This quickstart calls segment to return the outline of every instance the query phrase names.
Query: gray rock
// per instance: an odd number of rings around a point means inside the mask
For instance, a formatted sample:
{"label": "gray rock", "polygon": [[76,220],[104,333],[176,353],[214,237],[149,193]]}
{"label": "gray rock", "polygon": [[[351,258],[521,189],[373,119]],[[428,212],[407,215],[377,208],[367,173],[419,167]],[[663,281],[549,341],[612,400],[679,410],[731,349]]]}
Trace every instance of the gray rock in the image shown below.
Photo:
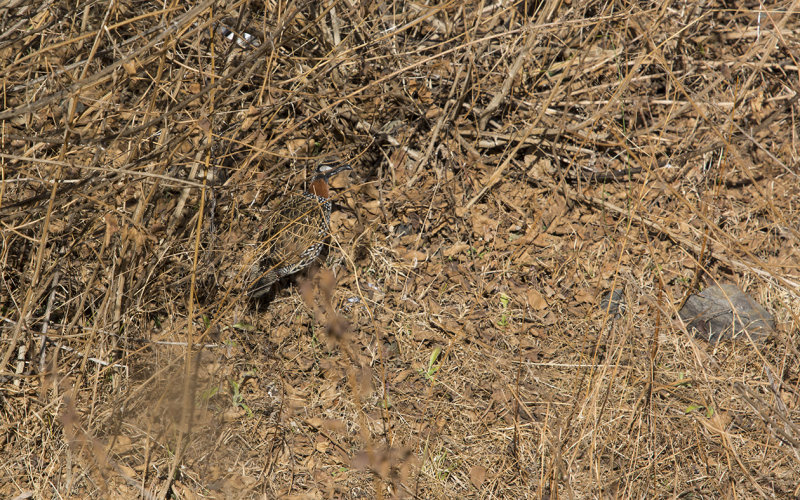
{"label": "gray rock", "polygon": [[761,341],[775,329],[775,322],[771,314],[752,298],[740,290],[736,285],[730,284],[710,286],[700,293],[690,296],[679,313],[683,321],[687,323],[687,328],[697,336],[713,343],[723,340],[742,338],[747,340],[747,332],[754,341]]}
{"label": "gray rock", "polygon": [[619,287],[610,292],[608,292],[603,295],[600,302],[600,309],[602,312],[609,311],[609,316],[613,318],[618,318],[625,313],[627,307],[626,306],[624,294],[624,288]]}

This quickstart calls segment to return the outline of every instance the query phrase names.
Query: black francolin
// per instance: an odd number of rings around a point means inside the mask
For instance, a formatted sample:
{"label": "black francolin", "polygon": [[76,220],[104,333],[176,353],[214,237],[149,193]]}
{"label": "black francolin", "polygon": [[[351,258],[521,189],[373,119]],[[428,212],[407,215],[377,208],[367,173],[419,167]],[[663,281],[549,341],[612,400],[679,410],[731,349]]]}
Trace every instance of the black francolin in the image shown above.
{"label": "black francolin", "polygon": [[333,176],[345,170],[352,170],[349,165],[339,165],[323,164],[317,168],[306,191],[300,194],[291,195],[280,202],[276,208],[268,214],[264,227],[263,240],[265,249],[257,266],[259,278],[248,290],[248,296],[255,298],[266,294],[274,283],[284,277],[305,269],[320,255],[330,230],[330,217],[332,206],[329,196],[328,180]]}

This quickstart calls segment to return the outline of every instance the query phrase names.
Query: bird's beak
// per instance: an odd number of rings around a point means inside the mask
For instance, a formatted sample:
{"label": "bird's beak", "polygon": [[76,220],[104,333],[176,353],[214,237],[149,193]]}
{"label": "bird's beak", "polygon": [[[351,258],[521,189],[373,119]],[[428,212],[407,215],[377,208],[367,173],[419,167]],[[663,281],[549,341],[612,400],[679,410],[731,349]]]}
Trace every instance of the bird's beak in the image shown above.
{"label": "bird's beak", "polygon": [[337,167],[331,171],[326,174],[326,177],[329,178],[341,172],[349,170],[352,170],[352,168],[349,164],[345,164]]}

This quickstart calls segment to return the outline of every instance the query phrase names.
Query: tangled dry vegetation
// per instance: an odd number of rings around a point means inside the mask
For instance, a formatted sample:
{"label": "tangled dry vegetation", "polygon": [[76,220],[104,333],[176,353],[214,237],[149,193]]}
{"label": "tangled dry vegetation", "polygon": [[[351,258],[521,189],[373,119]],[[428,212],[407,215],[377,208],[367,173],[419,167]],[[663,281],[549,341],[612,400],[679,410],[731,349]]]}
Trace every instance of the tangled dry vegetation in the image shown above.
{"label": "tangled dry vegetation", "polygon": [[[800,494],[800,363],[797,347],[800,301],[797,114],[799,18],[796,3],[516,0],[492,2],[214,1],[10,1],[0,13],[2,72],[0,363],[0,497],[48,498],[499,497],[523,498],[788,498]],[[308,173],[319,161],[349,161],[354,171],[334,183],[333,233],[326,258],[316,269],[284,282],[268,300],[249,300],[244,296],[265,210],[286,193],[302,189]],[[705,343],[689,334],[675,313],[686,295],[716,282],[735,282],[777,316],[777,330],[764,342]],[[618,317],[599,306],[603,293],[622,288],[627,306]],[[257,36],[234,44],[222,35],[222,19],[237,33]]]}

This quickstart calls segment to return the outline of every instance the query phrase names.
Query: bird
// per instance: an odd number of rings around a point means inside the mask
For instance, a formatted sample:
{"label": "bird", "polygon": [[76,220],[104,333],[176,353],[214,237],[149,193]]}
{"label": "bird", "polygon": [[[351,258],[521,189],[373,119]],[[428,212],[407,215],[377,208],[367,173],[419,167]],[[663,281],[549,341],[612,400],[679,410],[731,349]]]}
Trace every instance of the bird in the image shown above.
{"label": "bird", "polygon": [[282,200],[268,215],[263,226],[262,238],[265,245],[264,257],[257,263],[259,277],[246,293],[251,298],[258,298],[268,293],[274,283],[284,277],[298,272],[306,268],[317,259],[322,250],[330,230],[330,217],[332,206],[329,196],[329,179],[338,173],[353,169],[348,163],[339,165],[327,163],[317,166],[306,191],[292,195]]}

